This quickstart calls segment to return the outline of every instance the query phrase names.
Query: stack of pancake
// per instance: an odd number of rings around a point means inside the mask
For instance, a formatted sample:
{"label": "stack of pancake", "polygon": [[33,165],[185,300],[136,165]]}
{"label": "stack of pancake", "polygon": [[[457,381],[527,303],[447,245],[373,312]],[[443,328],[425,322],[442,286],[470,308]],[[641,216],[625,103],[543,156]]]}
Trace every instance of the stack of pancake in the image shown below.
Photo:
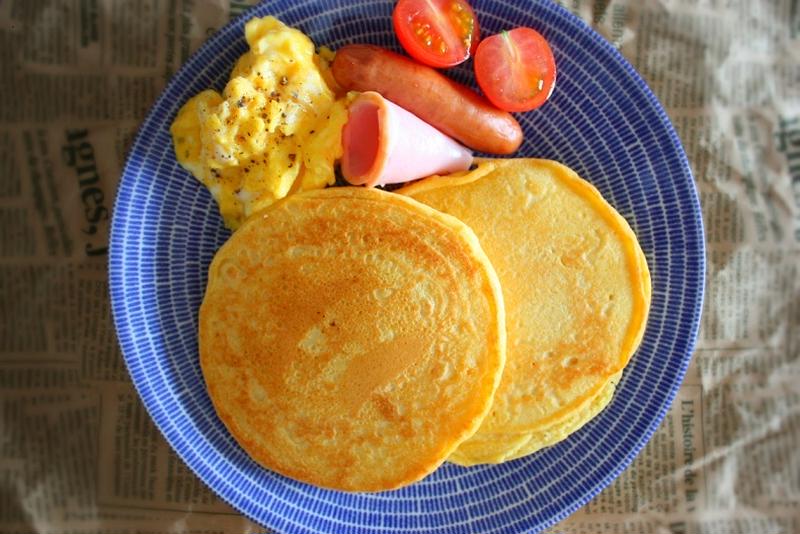
{"label": "stack of pancake", "polygon": [[372,189],[341,187],[292,195],[250,218],[220,250],[212,262],[206,295],[200,311],[200,352],[202,369],[217,413],[241,446],[257,462],[284,475],[319,486],[352,491],[380,491],[399,487],[421,479],[447,460],[464,466],[513,460],[564,439],[601,411],[611,401],[616,383],[642,338],[650,300],[650,278],[645,258],[630,227],[593,186],[562,165],[543,159],[482,160],[471,172],[422,180],[393,193]]}

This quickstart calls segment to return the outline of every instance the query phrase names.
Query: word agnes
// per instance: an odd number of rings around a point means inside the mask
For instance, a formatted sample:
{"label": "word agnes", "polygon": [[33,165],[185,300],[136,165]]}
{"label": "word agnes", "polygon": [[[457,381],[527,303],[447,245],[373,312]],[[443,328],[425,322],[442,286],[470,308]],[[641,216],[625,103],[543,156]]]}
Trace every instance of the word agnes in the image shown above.
{"label": "word agnes", "polygon": [[80,229],[89,239],[85,246],[86,256],[96,256],[105,255],[108,249],[106,238],[101,236],[106,234],[98,234],[100,224],[107,224],[109,217],[109,209],[104,205],[105,195],[100,186],[100,179],[97,169],[94,148],[88,140],[88,130],[84,129],[66,131],[66,138],[67,144],[62,147],[62,155],[65,163],[74,169],[79,187],[86,225]]}

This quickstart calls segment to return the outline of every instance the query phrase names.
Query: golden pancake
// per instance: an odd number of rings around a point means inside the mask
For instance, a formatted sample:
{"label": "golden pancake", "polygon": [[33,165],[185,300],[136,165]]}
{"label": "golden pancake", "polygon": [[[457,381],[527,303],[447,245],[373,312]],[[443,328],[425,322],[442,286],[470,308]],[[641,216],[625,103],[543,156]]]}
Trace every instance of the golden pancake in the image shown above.
{"label": "golden pancake", "polygon": [[505,357],[504,307],[497,277],[473,232],[458,220],[401,195],[358,188],[335,188],[294,194],[249,219],[218,251],[210,267],[208,286],[200,312],[199,338],[202,369],[216,412],[238,442],[255,461],[286,476],[320,486],[351,491],[376,491],[400,487],[422,478],[443,462],[461,442],[473,434],[485,417],[502,374]]}
{"label": "golden pancake", "polygon": [[464,442],[447,460],[463,466],[491,463],[500,463],[525,456],[561,441],[579,429],[603,410],[610,403],[621,373],[617,373],[602,389],[599,394],[589,400],[579,409],[572,412],[568,417],[549,427],[524,433],[481,433]]}
{"label": "golden pancake", "polygon": [[643,336],[650,299],[650,278],[645,258],[629,225],[603,198],[593,186],[559,163],[532,159],[482,160],[476,170],[459,176],[433,177],[410,185],[398,191],[464,221],[476,232],[500,279],[506,308],[508,343],[507,367],[490,413],[473,439],[481,440],[489,434],[521,434],[543,431],[569,419],[590,401],[598,396],[611,378],[623,369]]}

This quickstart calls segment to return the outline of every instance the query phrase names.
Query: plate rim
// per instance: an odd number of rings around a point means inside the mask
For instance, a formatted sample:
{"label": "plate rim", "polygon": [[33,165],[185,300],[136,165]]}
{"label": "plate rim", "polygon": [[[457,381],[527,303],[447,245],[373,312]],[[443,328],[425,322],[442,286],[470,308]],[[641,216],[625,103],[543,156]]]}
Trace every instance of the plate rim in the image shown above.
{"label": "plate rim", "polygon": [[[129,150],[116,189],[109,233],[108,274],[110,305],[117,340],[129,377],[148,415],[178,457],[216,496],[253,522],[264,527],[285,529],[280,534],[293,534],[307,531],[297,523],[287,523],[284,517],[272,510],[268,511],[274,523],[266,525],[261,518],[239,505],[228,495],[223,494],[208,480],[214,475],[188,461],[186,448],[175,446],[179,440],[168,426],[170,419],[162,420],[163,407],[149,382],[143,385],[136,362],[138,355],[131,355],[125,349],[132,344],[133,333],[130,327],[128,311],[123,303],[122,265],[125,255],[118,245],[122,240],[123,226],[116,216],[119,207],[132,192],[126,189],[131,181],[124,178],[133,172],[134,162],[132,157],[144,142],[145,134],[153,124],[159,122],[158,112],[179,77],[204,51],[219,47],[231,31],[243,26],[245,22],[265,9],[263,3],[251,6],[223,25],[201,44],[171,76],[139,125]],[[655,417],[650,420],[645,431],[617,465],[577,499],[542,522],[528,515],[516,522],[528,532],[539,532],[565,519],[584,506],[617,478],[641,452],[663,421],[682,385],[696,348],[705,296],[707,267],[706,237],[696,180],[679,137],[666,111],[645,80],[621,52],[584,20],[558,3],[536,0],[538,4],[579,25],[590,40],[616,59],[646,99],[667,131],[672,152],[667,159],[676,158],[690,185],[691,214],[696,230],[693,236],[698,248],[687,256],[686,264],[697,271],[696,297],[691,307],[683,308],[692,315],[684,351],[680,355],[680,365],[670,388]],[[513,5],[521,4],[520,0],[512,0]]]}

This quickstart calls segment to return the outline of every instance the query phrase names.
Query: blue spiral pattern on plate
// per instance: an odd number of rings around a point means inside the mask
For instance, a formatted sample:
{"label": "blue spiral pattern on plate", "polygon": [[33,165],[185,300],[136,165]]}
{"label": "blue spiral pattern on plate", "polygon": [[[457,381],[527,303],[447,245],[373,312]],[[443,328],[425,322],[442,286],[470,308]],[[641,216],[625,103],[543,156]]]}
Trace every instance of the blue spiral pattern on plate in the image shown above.
{"label": "blue spiral pattern on plate", "polygon": [[[182,103],[207,87],[223,88],[235,59],[247,50],[242,30],[246,18],[271,14],[309,34],[316,43],[336,47],[349,43],[369,42],[398,49],[391,27],[392,1],[273,1],[261,4],[215,34],[173,78],[144,122],[132,148],[118,190],[111,231],[110,284],[113,313],[126,364],[147,409],[169,443],[206,484],[245,515],[281,533],[509,533],[536,532],[566,517],[604,488],[632,461],[661,422],[685,374],[696,337],[703,295],[705,256],[701,215],[691,172],[678,138],[659,103],[628,62],[581,20],[551,1],[473,1],[485,36],[520,25],[538,29],[552,45],[559,71],[555,94],[540,110],[519,116],[527,138],[518,155],[558,159],[595,184],[633,227],[646,254],[653,276],[652,308],[643,343],[629,365],[609,407],[569,439],[533,455],[498,466],[464,468],[446,464],[425,480],[400,490],[376,494],[350,494],[320,489],[282,477],[258,466],[239,448],[217,417],[205,389],[198,360],[197,315],[205,287],[208,264],[228,234],[207,191],[176,163],[168,128]],[[474,84],[470,64],[451,70],[457,80]]]}

